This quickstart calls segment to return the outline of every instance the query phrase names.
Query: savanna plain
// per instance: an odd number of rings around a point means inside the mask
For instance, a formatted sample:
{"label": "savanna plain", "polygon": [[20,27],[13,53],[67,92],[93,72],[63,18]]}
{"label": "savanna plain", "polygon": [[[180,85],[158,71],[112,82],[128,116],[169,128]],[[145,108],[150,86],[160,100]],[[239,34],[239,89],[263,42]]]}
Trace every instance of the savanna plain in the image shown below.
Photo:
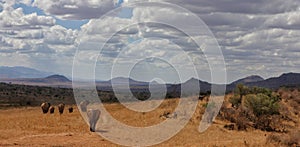
{"label": "savanna plain", "polygon": [[[259,124],[260,117],[253,119],[242,119],[245,117],[239,113],[242,105],[248,106],[246,99],[252,95],[227,94],[221,110],[219,114],[208,129],[208,130],[202,133],[198,133],[198,126],[206,108],[210,107],[207,103],[207,97],[198,101],[197,109],[183,130],[167,141],[154,146],[299,146],[300,135],[299,130],[299,103],[295,100],[299,98],[300,94],[297,89],[292,89],[284,88],[272,93],[279,97],[278,103],[280,107],[277,115],[264,115],[264,117],[269,117],[276,123]],[[89,131],[89,127],[82,117],[76,105],[66,105],[66,109],[69,107],[74,107],[74,112],[70,113],[66,110],[63,114],[59,114],[56,109],[55,114],[43,114],[39,106],[3,107],[0,110],[0,146],[119,146],[100,136],[96,133]],[[161,122],[167,119],[174,119],[168,117],[174,110],[178,104],[179,98],[173,99],[166,99],[156,110],[145,113],[137,113],[130,110],[118,103],[109,103],[105,104],[105,108],[109,111],[112,116],[122,122],[132,126],[150,126]],[[240,97],[244,99],[239,106],[234,106],[235,102],[234,97]],[[233,110],[229,115],[227,110]],[[238,120],[244,120],[245,122],[237,121]]]}

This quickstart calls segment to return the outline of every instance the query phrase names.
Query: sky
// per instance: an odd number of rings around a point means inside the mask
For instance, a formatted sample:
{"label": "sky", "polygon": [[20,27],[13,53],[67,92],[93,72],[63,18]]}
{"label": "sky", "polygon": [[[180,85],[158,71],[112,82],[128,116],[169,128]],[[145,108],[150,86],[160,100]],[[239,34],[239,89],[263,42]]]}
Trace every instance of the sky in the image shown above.
{"label": "sky", "polygon": [[[96,71],[95,75],[98,80],[106,80],[113,77],[130,75],[139,80],[151,80],[158,77],[168,82],[181,82],[177,79],[185,81],[192,77],[196,77],[209,82],[224,83],[223,75],[225,70],[227,74],[225,82],[229,83],[240,78],[251,75],[259,75],[265,78],[273,77],[289,72],[300,72],[300,0],[294,0],[228,0],[224,1],[216,0],[141,0],[135,6],[136,0],[0,0],[0,66],[22,66],[34,68],[39,70],[72,76],[73,64],[81,68],[76,75],[83,79],[91,76],[92,68]],[[153,5],[148,2],[157,3],[162,3],[162,5]],[[224,68],[220,62],[224,61]],[[169,22],[166,25],[160,22]],[[217,77],[213,81],[211,77]],[[222,73],[221,75],[211,73]],[[218,55],[222,52],[222,57]]]}

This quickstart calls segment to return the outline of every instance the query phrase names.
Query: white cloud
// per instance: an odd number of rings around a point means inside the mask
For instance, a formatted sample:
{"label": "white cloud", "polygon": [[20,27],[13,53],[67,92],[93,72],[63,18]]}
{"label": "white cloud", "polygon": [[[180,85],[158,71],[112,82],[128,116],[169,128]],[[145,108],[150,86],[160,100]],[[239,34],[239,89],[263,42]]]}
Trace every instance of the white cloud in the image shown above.
{"label": "white cloud", "polygon": [[72,45],[74,44],[77,37],[78,31],[76,30],[67,29],[61,26],[57,25],[55,25],[44,31],[44,42],[48,44],[55,45]]}
{"label": "white cloud", "polygon": [[42,29],[38,29],[32,30],[34,29],[30,29],[26,30],[22,30],[16,31],[16,33],[15,38],[24,39],[42,39],[44,37]]}
{"label": "white cloud", "polygon": [[85,19],[98,18],[104,14],[111,10],[115,7],[115,2],[112,0],[46,0],[48,1],[42,0],[35,0],[33,4],[31,5],[41,8],[45,13],[50,15],[54,15],[59,18],[64,19],[71,19],[78,20]]}
{"label": "white cloud", "polygon": [[23,13],[23,9],[21,8],[14,9],[10,7],[5,8],[0,14],[0,18],[1,22],[0,23],[0,27],[3,29],[16,29],[29,28],[34,29],[39,28],[45,26],[51,26],[55,24],[55,19],[51,17],[47,16],[39,16],[35,13],[29,14],[30,15],[26,15]]}
{"label": "white cloud", "polygon": [[266,23],[267,26],[276,28],[291,29],[300,29],[300,14],[299,16],[300,10],[297,11],[284,13],[275,15],[269,18]]}
{"label": "white cloud", "polygon": [[32,4],[32,0],[22,0],[19,2],[29,6]]}
{"label": "white cloud", "polygon": [[[25,15],[21,8],[15,9],[11,7],[17,1],[8,1],[2,4],[3,10],[0,14],[0,52],[15,59],[19,54],[26,64],[30,62],[39,67],[48,60],[53,63],[52,67],[58,66],[61,72],[68,64],[62,62],[71,62],[77,45],[86,45],[83,55],[87,55],[82,60],[88,62],[97,58],[94,51],[99,50],[100,46],[104,44],[108,35],[116,33],[106,45],[105,51],[105,55],[102,59],[104,65],[111,61],[110,59],[116,57],[119,52],[130,43],[136,41],[138,44],[126,53],[131,57],[135,57],[138,55],[151,56],[164,56],[182,58],[174,52],[173,56],[167,53],[173,48],[172,43],[179,45],[193,57],[192,60],[196,62],[204,63],[203,54],[197,52],[193,52],[197,46],[187,36],[175,29],[162,24],[144,24],[129,26],[126,25],[147,21],[158,21],[169,20],[171,24],[182,24],[192,32],[201,31],[194,29],[193,22],[189,20],[189,16],[181,11],[174,10],[164,7],[156,8],[145,6],[143,7],[133,8],[133,14],[132,18],[121,18],[114,16],[107,17],[103,20],[96,19],[115,7],[116,0],[91,0],[87,1],[79,0],[52,0],[48,1],[42,0],[36,0],[32,5],[41,8],[44,12],[51,16],[38,16],[36,13]],[[271,76],[276,76],[283,72],[287,72],[292,71],[297,72],[300,66],[299,59],[300,20],[299,16],[300,0],[273,0],[240,2],[240,0],[230,0],[226,1],[212,0],[191,0],[187,1],[179,0],[154,0],[157,1],[169,2],[184,7],[198,15],[209,26],[219,43],[224,54],[228,69],[229,75],[229,81],[244,75],[260,74],[266,77]],[[65,19],[89,19],[94,17],[78,31],[70,30],[57,25],[56,26],[54,17]],[[142,38],[150,38],[152,37],[161,38],[160,40],[150,41],[144,40],[140,42],[137,41]],[[205,40],[205,36],[192,36],[199,40]],[[30,0],[24,0],[19,2],[30,5]],[[92,45],[85,41],[94,41]],[[153,51],[149,48],[160,48]],[[16,63],[21,63],[19,58]],[[47,55],[52,56],[47,59]]]}
{"label": "white cloud", "polygon": [[24,66],[31,67],[47,71],[53,70],[54,72],[61,73],[69,73],[66,75],[70,75],[71,71],[72,63],[73,56],[76,49],[75,44],[76,46],[75,40],[77,36],[77,31],[64,28],[61,26],[55,25],[55,19],[51,16],[40,16],[35,13],[29,14],[24,14],[22,8],[13,8],[13,5],[21,1],[7,1],[2,4],[3,9],[0,13],[0,47],[1,65],[12,66]]}
{"label": "white cloud", "polygon": [[238,13],[245,14],[276,14],[281,13],[298,10],[299,8],[300,2],[297,0],[284,0],[286,1],[278,0],[267,0],[261,1],[255,0],[249,1],[231,0],[222,1],[218,0],[191,0],[187,1],[179,0],[155,0],[157,1],[161,1],[168,2],[182,6],[197,14],[202,14],[214,12]]}

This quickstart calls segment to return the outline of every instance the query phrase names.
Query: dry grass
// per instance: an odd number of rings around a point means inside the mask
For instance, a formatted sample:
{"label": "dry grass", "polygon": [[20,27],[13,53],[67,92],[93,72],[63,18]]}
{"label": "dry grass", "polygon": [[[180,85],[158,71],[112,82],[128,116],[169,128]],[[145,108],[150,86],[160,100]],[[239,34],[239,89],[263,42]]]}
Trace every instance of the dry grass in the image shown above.
{"label": "dry grass", "polygon": [[[118,146],[102,138],[95,133],[90,133],[87,125],[82,118],[77,109],[74,109],[74,113],[69,113],[66,111],[63,115],[59,115],[57,110],[54,115],[46,114],[43,115],[39,107],[29,107],[27,108],[13,108],[5,110],[0,110],[0,146]],[[198,127],[203,109],[203,102],[199,102],[198,107],[193,117],[185,128],[178,134],[167,141],[156,146],[273,146],[270,144],[265,144],[267,137],[270,133],[257,130],[239,131],[234,130],[230,131],[224,128],[225,122],[218,120],[204,133],[198,133]],[[123,122],[135,126],[148,126],[156,124],[164,120],[158,116],[167,111],[173,111],[173,108],[177,106],[178,99],[173,99],[171,100],[166,100],[157,110],[147,113],[135,113],[125,108],[119,104],[106,104],[105,107],[114,117]]]}
{"label": "dry grass", "polygon": [[279,146],[299,146],[300,142],[300,132],[299,130],[295,130],[291,132],[290,132],[287,134],[281,135],[283,134],[274,133],[269,135],[267,139],[267,143],[271,143],[275,144]]}

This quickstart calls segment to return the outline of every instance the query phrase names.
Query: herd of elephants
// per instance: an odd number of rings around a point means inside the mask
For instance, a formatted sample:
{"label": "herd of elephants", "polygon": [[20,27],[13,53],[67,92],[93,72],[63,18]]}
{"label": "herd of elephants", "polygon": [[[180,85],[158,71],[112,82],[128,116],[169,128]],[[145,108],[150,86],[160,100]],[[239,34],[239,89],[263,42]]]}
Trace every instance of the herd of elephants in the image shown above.
{"label": "herd of elephants", "polygon": [[[87,109],[87,107],[90,103],[89,101],[85,100],[81,102],[80,101],[79,108],[80,106],[80,111],[87,114],[89,122],[90,130],[91,132],[95,132],[96,130],[96,125],[98,120],[101,113],[100,110],[96,109]],[[55,107],[53,106],[48,102],[45,102],[41,104],[41,108],[43,113],[45,114],[49,112],[50,114],[54,114],[55,111]],[[62,114],[64,113],[65,105],[64,103],[61,103],[57,105],[58,110],[60,114]],[[73,112],[73,108],[71,105],[68,109],[69,113],[71,113]]]}

